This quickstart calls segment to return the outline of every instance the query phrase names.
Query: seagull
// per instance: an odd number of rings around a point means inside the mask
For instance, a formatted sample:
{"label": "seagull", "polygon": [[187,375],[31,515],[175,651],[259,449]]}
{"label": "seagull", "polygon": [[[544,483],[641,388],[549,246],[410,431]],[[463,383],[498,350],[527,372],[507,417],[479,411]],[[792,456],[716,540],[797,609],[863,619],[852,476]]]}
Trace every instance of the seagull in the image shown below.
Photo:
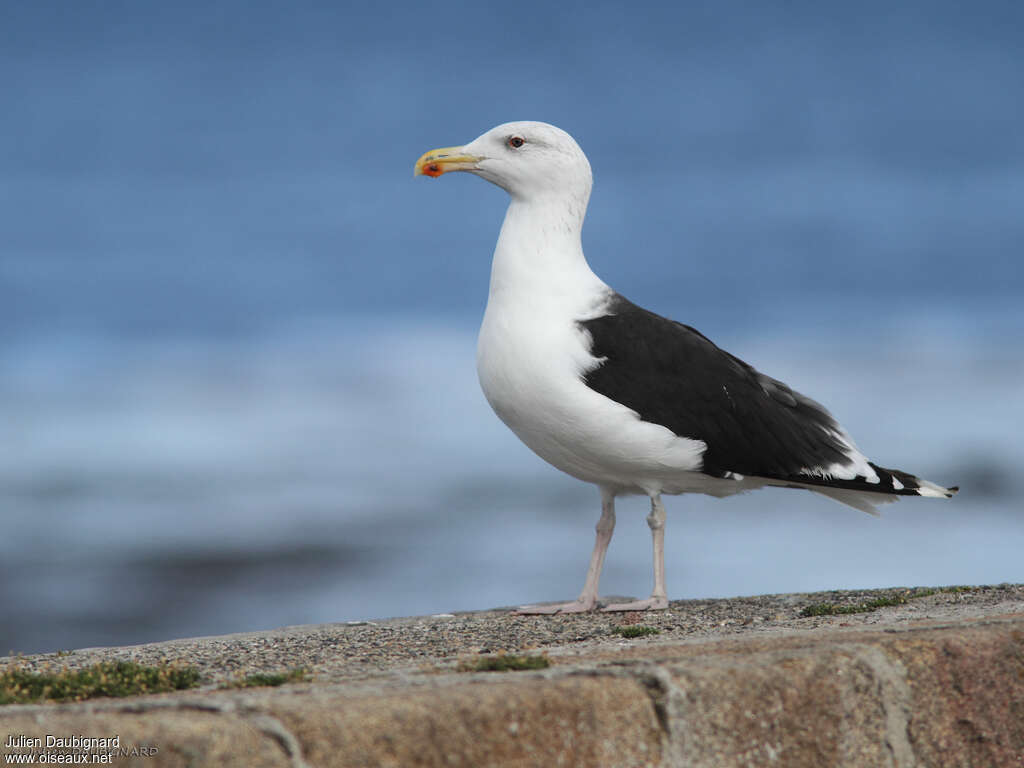
{"label": "seagull", "polygon": [[[586,156],[571,135],[548,123],[525,121],[500,124],[464,146],[435,149],[420,156],[413,174],[434,177],[457,171],[472,173],[504,189],[511,198],[494,251],[488,300],[478,339],[477,370],[483,393],[498,417],[535,453],[561,471],[600,488],[601,506],[594,547],[581,594],[569,603],[528,605],[517,609],[523,614],[656,610],[668,608],[664,564],[665,496],[698,492],[720,498],[769,486],[809,490],[874,515],[877,506],[907,496],[949,498],[957,491],[869,461],[824,406],[721,349],[696,329],[641,308],[613,290],[591,270],[582,252],[581,231],[592,187],[592,171]],[[614,528],[616,496],[646,494],[652,507],[646,521],[652,531],[654,587],[648,599],[600,605],[597,585]]]}

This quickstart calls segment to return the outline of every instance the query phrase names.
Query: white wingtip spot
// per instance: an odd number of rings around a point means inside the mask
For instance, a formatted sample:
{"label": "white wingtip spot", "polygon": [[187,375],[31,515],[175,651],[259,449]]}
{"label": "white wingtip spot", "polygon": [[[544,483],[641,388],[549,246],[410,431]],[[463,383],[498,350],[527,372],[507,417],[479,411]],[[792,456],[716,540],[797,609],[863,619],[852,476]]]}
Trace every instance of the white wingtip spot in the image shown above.
{"label": "white wingtip spot", "polygon": [[919,487],[917,490],[918,495],[926,497],[941,498],[951,498],[954,492],[953,491],[926,480],[919,480]]}
{"label": "white wingtip spot", "polygon": [[902,490],[905,486],[894,476],[892,476],[892,485],[894,490]]}
{"label": "white wingtip spot", "polygon": [[942,498],[949,498],[951,494],[940,488],[934,488],[928,487],[922,484],[922,485],[918,490],[918,495],[925,497]]}

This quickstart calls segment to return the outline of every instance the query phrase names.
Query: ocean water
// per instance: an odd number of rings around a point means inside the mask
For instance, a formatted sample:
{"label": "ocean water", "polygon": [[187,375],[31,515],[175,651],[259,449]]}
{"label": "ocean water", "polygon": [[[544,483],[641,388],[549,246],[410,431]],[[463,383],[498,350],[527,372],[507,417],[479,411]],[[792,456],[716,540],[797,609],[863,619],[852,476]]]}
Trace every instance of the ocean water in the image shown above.
{"label": "ocean water", "polygon": [[[746,5],[651,6],[644,14],[595,3],[552,12],[530,2],[490,9],[398,4],[385,9],[311,3],[242,5],[40,2],[0,10],[0,65],[11,74],[0,96],[5,122],[0,161],[0,651],[37,651],[571,598],[581,586],[599,507],[596,491],[544,465],[499,423],[478,391],[474,334],[485,303],[489,260],[505,203],[502,192],[468,176],[412,180],[411,163],[427,148],[464,142],[505,119],[548,119],[574,133],[591,158],[596,183],[583,241],[594,270],[632,300],[697,327],[731,352],[828,405],[872,459],[963,489],[953,501],[904,500],[874,519],[809,493],[774,490],[723,500],[687,496],[668,500],[668,587],[672,598],[834,588],[1024,580],[1024,436],[1024,160],[1017,5],[995,3],[980,12],[938,2],[828,10],[813,4],[754,9]],[[624,499],[602,583],[604,593],[645,595],[650,587],[650,548],[643,499]]]}

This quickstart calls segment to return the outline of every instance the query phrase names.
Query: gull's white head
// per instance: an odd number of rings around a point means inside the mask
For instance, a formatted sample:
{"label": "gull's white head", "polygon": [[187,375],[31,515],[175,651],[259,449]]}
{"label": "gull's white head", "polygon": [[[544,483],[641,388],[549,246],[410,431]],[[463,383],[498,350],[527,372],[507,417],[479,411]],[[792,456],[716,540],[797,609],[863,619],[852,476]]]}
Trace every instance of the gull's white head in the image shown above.
{"label": "gull's white head", "polygon": [[450,171],[469,171],[505,189],[513,199],[528,201],[547,198],[552,196],[569,197],[587,202],[592,184],[592,175],[588,160],[574,139],[566,132],[550,124],[530,121],[520,121],[499,125],[466,145],[433,150],[424,154],[415,165],[414,174],[436,177]]}

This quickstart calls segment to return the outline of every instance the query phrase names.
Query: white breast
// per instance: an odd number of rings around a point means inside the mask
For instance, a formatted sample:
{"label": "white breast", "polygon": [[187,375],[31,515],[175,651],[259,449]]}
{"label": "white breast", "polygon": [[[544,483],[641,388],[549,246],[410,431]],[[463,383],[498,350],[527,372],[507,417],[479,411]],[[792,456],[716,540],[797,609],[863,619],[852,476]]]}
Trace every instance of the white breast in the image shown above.
{"label": "white breast", "polygon": [[532,450],[554,466],[575,477],[623,492],[677,492],[688,488],[693,479],[683,477],[699,467],[704,443],[679,437],[664,427],[641,421],[635,412],[586,387],[582,375],[600,363],[589,353],[589,336],[576,323],[600,313],[599,294],[591,292],[590,296],[560,296],[558,301],[537,297],[531,302],[489,301],[478,342],[478,372],[483,392],[498,416]]}

